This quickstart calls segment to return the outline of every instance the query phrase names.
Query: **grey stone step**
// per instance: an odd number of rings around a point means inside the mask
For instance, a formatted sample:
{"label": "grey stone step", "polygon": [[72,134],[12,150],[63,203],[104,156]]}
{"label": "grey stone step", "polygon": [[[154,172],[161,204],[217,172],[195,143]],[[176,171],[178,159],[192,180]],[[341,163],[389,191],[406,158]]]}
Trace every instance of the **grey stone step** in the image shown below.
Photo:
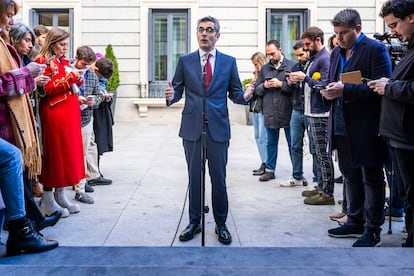
{"label": "grey stone step", "polygon": [[313,248],[249,247],[241,248],[229,247],[225,248],[221,247],[67,247],[63,246],[48,252],[0,258],[0,275],[96,275],[314,275],[410,275],[414,270],[414,250],[401,248]]}

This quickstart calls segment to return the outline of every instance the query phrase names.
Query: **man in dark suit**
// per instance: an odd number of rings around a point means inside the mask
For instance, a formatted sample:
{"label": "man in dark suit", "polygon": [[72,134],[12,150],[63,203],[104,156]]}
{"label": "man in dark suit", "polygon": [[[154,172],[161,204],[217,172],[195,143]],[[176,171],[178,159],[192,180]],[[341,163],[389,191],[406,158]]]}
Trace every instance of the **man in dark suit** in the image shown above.
{"label": "man in dark suit", "polygon": [[414,173],[413,169],[414,157],[414,44],[414,2],[411,0],[389,0],[383,4],[380,15],[390,29],[391,34],[397,37],[402,41],[408,43],[408,47],[407,51],[396,67],[390,78],[383,78],[369,82],[368,84],[374,91],[383,96],[380,125],[380,134],[385,137],[391,149],[394,159],[394,166],[398,181],[398,188],[400,193],[406,200],[407,205],[405,209],[405,221],[407,232],[407,240],[401,245],[404,247],[414,247]]}
{"label": "man in dark suit", "polygon": [[384,221],[384,212],[385,188],[383,170],[383,166],[387,159],[387,146],[379,135],[379,128],[381,97],[359,79],[355,81],[342,83],[340,80],[343,73],[360,70],[364,78],[375,79],[391,76],[391,63],[385,46],[381,43],[365,36],[361,31],[361,17],[355,9],[345,9],[336,14],[332,22],[339,46],[334,49],[331,54],[329,78],[331,82],[321,93],[327,100],[333,100],[330,113],[328,130],[331,144],[338,152],[339,167],[343,174],[348,204],[348,221],[340,227],[328,230],[328,234],[333,237],[359,237],[352,247],[370,247],[379,246],[381,242],[380,235],[381,227]]}
{"label": "man in dark suit", "polygon": [[201,232],[200,223],[202,210],[201,205],[201,136],[204,122],[206,125],[206,154],[212,186],[212,201],[213,213],[216,224],[216,233],[220,242],[224,244],[230,244],[232,240],[231,235],[225,224],[228,211],[228,201],[226,187],[226,169],[230,136],[230,125],[227,104],[227,97],[235,103],[247,105],[251,95],[243,93],[235,58],[224,54],[219,51],[214,47],[220,36],[220,26],[217,19],[207,16],[198,20],[197,29],[197,36],[199,49],[179,58],[174,77],[165,92],[168,106],[180,100],[185,90],[185,105],[183,111],[179,136],[183,138],[183,144],[188,168],[189,184],[189,215],[190,223],[183,231],[179,237],[180,241],[187,241],[192,239],[196,233]]}

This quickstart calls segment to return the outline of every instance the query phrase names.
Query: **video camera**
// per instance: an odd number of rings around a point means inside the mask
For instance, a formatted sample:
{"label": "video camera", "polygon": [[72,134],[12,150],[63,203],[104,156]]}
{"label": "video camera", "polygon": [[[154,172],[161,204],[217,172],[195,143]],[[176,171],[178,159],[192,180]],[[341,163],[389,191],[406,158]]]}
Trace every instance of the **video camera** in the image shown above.
{"label": "video camera", "polygon": [[381,41],[386,47],[388,51],[389,55],[391,59],[393,68],[397,65],[408,49],[408,47],[407,43],[403,42],[400,41],[398,37],[392,35],[386,32],[384,34],[376,33],[374,34],[374,38],[377,40]]}

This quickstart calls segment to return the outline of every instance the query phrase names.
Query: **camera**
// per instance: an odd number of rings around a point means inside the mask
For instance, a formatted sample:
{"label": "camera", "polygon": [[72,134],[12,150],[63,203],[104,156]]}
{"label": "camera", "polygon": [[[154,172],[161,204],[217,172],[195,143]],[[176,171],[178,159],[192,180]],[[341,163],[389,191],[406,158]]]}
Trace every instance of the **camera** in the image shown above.
{"label": "camera", "polygon": [[391,59],[393,68],[397,65],[408,49],[408,47],[407,43],[403,42],[400,41],[397,36],[393,36],[387,32],[383,34],[378,33],[374,34],[374,38],[377,40],[382,42],[386,47],[388,51],[389,55]]}

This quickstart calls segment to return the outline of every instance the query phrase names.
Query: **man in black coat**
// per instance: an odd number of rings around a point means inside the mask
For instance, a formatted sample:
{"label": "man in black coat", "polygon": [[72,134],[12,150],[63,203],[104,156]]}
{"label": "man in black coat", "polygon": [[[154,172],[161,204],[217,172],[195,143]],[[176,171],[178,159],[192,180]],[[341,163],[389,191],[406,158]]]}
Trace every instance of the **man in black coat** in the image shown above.
{"label": "man in black coat", "polygon": [[266,45],[266,54],[269,58],[269,62],[262,66],[259,76],[256,83],[255,94],[263,97],[263,102],[264,124],[265,125],[268,139],[267,150],[268,155],[266,163],[265,173],[259,179],[259,181],[268,181],[275,178],[276,160],[277,161],[279,132],[283,127],[290,153],[291,151],[290,126],[290,122],[292,110],[292,104],[291,99],[292,89],[288,84],[286,78],[287,73],[291,72],[295,62],[288,59],[282,54],[279,41],[275,40],[270,40]]}

